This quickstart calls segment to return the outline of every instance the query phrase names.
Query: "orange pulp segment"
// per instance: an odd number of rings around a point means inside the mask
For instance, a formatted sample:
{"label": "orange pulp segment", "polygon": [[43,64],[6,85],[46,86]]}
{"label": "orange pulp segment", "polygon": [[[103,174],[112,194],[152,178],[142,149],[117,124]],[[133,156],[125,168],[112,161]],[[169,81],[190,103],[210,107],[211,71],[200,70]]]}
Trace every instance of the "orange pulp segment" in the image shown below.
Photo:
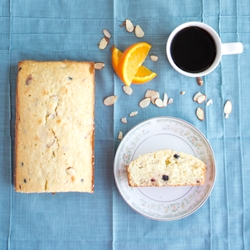
{"label": "orange pulp segment", "polygon": [[140,66],[138,69],[138,70],[135,76],[132,81],[133,84],[142,84],[147,82],[151,80],[157,76],[157,74],[146,67],[144,66]]}

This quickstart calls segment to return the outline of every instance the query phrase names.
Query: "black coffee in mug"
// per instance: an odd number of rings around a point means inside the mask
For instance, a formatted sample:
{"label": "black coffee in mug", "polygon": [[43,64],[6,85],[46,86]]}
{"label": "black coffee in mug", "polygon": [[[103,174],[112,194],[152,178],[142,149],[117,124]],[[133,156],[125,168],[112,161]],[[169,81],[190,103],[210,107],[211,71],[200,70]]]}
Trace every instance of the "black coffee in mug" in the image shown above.
{"label": "black coffee in mug", "polygon": [[172,58],[174,62],[178,67],[184,71],[192,73],[197,73],[202,72],[207,69],[211,66],[215,58],[216,54],[216,46],[214,41],[212,37],[208,32],[201,28],[195,26],[191,26],[182,30],[176,34],[172,41],[170,50]]}

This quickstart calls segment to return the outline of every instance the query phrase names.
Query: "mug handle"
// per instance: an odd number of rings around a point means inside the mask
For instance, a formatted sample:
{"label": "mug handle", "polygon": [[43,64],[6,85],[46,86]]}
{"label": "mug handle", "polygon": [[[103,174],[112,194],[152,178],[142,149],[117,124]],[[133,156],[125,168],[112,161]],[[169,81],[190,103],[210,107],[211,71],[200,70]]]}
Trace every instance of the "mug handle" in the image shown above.
{"label": "mug handle", "polygon": [[239,54],[243,52],[243,44],[239,42],[234,42],[236,43],[223,43],[221,47],[222,51],[222,55]]}

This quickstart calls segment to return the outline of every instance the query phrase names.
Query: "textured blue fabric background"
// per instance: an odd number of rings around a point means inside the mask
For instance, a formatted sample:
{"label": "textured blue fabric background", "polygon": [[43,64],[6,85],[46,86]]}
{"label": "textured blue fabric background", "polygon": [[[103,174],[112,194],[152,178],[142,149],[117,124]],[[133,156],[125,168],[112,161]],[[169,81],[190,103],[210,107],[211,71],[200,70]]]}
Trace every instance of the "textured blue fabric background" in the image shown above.
{"label": "textured blue fabric background", "polygon": [[[184,1],[144,0],[133,1],[103,0],[1,0],[0,9],[0,169],[0,249],[22,250],[37,249],[118,249],[126,250],[149,249],[214,249],[250,249],[250,164],[248,158],[250,150],[249,110],[250,76],[250,0],[224,0],[216,1],[188,0]],[[96,72],[96,113],[95,118],[96,128],[95,151],[95,194],[68,193],[46,194],[16,194],[13,188],[13,145],[15,110],[15,90],[18,61],[25,59],[44,60],[72,60],[103,61],[106,65],[102,71]],[[213,147],[217,164],[217,178],[212,194],[205,204],[195,213],[188,217],[178,221],[160,222],[147,219],[133,211],[123,200],[116,188],[113,177],[113,159],[118,142],[117,135],[120,130],[125,133],[136,124],[148,118],[165,115],[178,117],[192,123],[204,133]],[[222,42],[240,41],[245,45],[243,54],[223,57],[221,63],[216,70],[204,78],[205,85],[199,88],[194,79],[179,75],[170,67],[165,55],[165,45],[170,32],[179,24],[192,20],[205,22],[213,27],[220,35]],[[129,45],[140,40],[119,26],[127,17],[144,29],[146,35],[142,40],[152,44],[151,53],[160,56],[157,64],[148,60],[144,63],[158,73],[157,78],[145,85],[133,86],[134,94],[130,96],[123,94],[121,81],[114,74],[111,66],[109,49],[112,44],[123,50]],[[174,98],[174,103],[165,109],[161,109],[151,106],[143,110],[137,107],[146,90],[153,88]],[[192,101],[193,94],[199,91],[204,92],[214,103],[208,107],[203,105],[207,118],[201,123],[194,114],[198,104]],[[97,45],[102,37],[102,31],[106,27],[112,34],[111,44],[105,51],[100,51]],[[103,98],[112,94],[118,94],[118,102],[112,107],[106,107],[102,104]],[[223,118],[223,105],[229,98],[233,104],[233,111],[228,120]],[[125,125],[120,122],[120,118],[137,109],[140,113]],[[183,97],[179,93],[183,90],[187,92]]]}

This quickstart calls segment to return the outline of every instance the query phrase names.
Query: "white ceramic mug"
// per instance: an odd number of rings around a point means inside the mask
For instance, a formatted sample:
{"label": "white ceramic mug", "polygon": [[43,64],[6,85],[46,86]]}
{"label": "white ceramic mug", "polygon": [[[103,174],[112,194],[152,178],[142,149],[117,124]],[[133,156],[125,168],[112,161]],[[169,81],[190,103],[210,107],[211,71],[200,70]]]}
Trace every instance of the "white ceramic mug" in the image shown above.
{"label": "white ceramic mug", "polygon": [[[239,54],[243,52],[243,47],[242,43],[238,42],[232,43],[222,43],[217,33],[213,28],[206,24],[201,22],[188,22],[182,24],[173,30],[168,39],[166,46],[166,51],[167,57],[172,67],[178,72],[186,76],[193,77],[197,77],[206,75],[213,71],[217,66],[220,63],[222,55]],[[171,54],[171,47],[173,40],[178,33],[183,30],[190,27],[197,27],[204,30],[208,33],[209,33],[212,38],[214,42],[215,48],[215,56],[214,60],[210,66],[206,69],[200,72],[196,73],[185,71],[176,65]]]}

